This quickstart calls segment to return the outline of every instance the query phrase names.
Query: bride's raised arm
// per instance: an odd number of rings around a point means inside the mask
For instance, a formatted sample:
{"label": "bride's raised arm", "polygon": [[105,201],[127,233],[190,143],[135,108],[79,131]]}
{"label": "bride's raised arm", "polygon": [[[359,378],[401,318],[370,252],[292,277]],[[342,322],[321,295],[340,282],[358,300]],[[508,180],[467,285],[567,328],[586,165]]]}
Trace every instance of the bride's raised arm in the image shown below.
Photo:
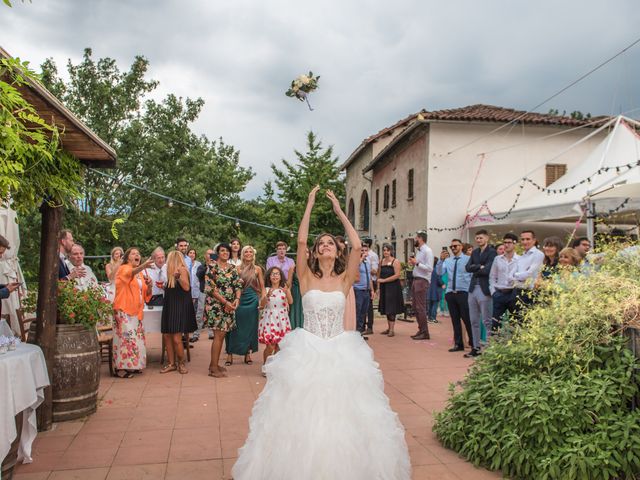
{"label": "bride's raised arm", "polygon": [[309,223],[310,223],[311,212],[315,203],[315,197],[320,187],[316,185],[309,194],[306,208],[299,227],[297,244],[296,267],[296,272],[300,281],[302,282],[306,280],[306,277],[309,270],[307,260],[306,250],[308,246]]}
{"label": "bride's raised arm", "polygon": [[348,218],[341,208],[340,204],[334,193],[330,190],[327,190],[326,194],[332,204],[334,211],[344,226],[351,248],[345,276],[345,283],[350,286],[358,279],[359,273],[359,266],[361,259],[361,242],[357,232],[350,222]]}

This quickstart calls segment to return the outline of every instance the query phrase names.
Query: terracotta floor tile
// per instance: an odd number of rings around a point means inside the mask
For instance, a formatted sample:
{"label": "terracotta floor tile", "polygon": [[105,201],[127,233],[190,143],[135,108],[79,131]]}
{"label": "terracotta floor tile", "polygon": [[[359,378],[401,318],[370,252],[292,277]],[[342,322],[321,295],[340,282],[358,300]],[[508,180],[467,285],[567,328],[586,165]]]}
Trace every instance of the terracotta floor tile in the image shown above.
{"label": "terracotta floor tile", "polygon": [[161,445],[151,445],[131,446],[121,447],[118,451],[113,462],[113,465],[140,465],[165,463],[168,461],[169,449],[169,445]]}
{"label": "terracotta floor tile", "polygon": [[52,472],[48,480],[105,480],[109,471],[109,467],[103,467],[99,468],[70,470],[64,470]]}
{"label": "terracotta floor tile", "polygon": [[52,429],[48,431],[38,433],[39,437],[51,436],[68,435],[76,435],[81,429],[84,425],[84,420],[75,420],[77,421],[62,422],[58,422],[53,424]]}
{"label": "terracotta floor tile", "polygon": [[58,435],[56,436],[38,436],[34,441],[32,448],[32,456],[37,454],[51,452],[64,452],[71,444],[75,438],[75,435]]}
{"label": "terracotta floor tile", "polygon": [[206,460],[204,461],[176,462],[171,462],[167,464],[167,468],[165,476],[165,480],[217,480],[223,477],[223,460]]}
{"label": "terracotta floor tile", "polygon": [[153,464],[129,466],[113,466],[110,470],[106,480],[159,480],[164,478],[166,468],[166,464],[162,463],[163,464]]}
{"label": "terracotta floor tile", "polygon": [[440,460],[432,453],[428,450],[419,444],[415,446],[409,446],[409,450],[411,462],[412,466],[427,465],[434,465],[441,464]]}
{"label": "terracotta floor tile", "polygon": [[54,470],[58,464],[61,456],[60,452],[51,452],[41,453],[33,452],[32,459],[34,460],[29,464],[18,463],[16,466],[16,472],[23,474],[39,473]]}
{"label": "terracotta floor tile", "polygon": [[[462,480],[445,465],[425,465],[421,466],[417,466],[413,468],[412,480]],[[473,478],[463,479],[466,480],[474,480]]]}
{"label": "terracotta floor tile", "polygon": [[238,449],[244,445],[246,438],[222,438],[222,457],[226,459],[231,458],[238,458]]}
{"label": "terracotta floor tile", "polygon": [[189,429],[180,429],[174,430],[169,457],[169,462],[180,462],[198,460],[209,460],[222,458],[222,453],[219,433],[217,429],[213,428],[191,428]]}
{"label": "terracotta floor tile", "polygon": [[495,472],[476,467],[469,463],[456,463],[452,464],[448,464],[447,467],[458,476],[462,479],[487,480],[501,479],[502,477],[501,472]]}
{"label": "terracotta floor tile", "polygon": [[121,443],[121,447],[157,446],[162,447],[170,445],[171,439],[173,433],[172,429],[157,429],[159,430],[139,431],[130,431],[126,432]]}
{"label": "terracotta floor tile", "polygon": [[93,420],[108,420],[127,419],[131,419],[135,413],[135,409],[127,407],[121,407],[109,405],[99,405],[98,410],[95,414],[90,417]]}
{"label": "terracotta floor tile", "polygon": [[69,451],[76,452],[99,450],[113,449],[117,450],[124,436],[124,431],[114,432],[86,433],[82,432],[76,436],[74,442],[69,446]]}
{"label": "terracotta floor tile", "polygon": [[13,480],[47,480],[51,472],[49,471],[29,473],[16,473],[14,470]]}
{"label": "terracotta floor tile", "polygon": [[102,449],[86,450],[80,448],[76,449],[69,449],[59,460],[56,466],[55,470],[82,469],[86,469],[104,467],[109,467],[112,463],[118,447],[111,447]]}
{"label": "terracotta floor tile", "polygon": [[131,421],[131,418],[117,419],[113,419],[97,418],[93,415],[86,423],[81,432],[82,434],[89,433],[109,433],[126,431]]}

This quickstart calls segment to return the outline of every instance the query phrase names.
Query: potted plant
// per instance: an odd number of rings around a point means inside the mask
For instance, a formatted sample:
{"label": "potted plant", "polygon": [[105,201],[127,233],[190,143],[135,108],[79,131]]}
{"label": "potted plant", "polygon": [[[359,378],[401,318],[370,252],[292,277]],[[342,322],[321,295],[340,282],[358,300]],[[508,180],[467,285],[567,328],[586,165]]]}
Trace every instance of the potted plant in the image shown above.
{"label": "potted plant", "polygon": [[74,282],[60,280],[58,291],[58,323],[56,327],[56,348],[52,372],[53,420],[57,422],[77,419],[95,412],[97,407],[97,401],[100,373],[100,349],[97,337],[96,326],[99,322],[110,321],[112,314],[112,306],[107,300],[103,289],[97,285],[81,290],[77,288]]}

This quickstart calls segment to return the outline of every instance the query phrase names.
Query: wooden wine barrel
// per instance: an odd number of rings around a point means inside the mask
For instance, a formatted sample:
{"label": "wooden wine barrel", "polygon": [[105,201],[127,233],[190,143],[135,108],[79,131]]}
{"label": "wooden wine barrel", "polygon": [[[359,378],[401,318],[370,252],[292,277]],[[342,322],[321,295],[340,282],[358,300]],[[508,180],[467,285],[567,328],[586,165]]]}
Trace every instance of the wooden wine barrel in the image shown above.
{"label": "wooden wine barrel", "polygon": [[15,440],[11,444],[10,450],[2,462],[0,476],[4,480],[11,480],[13,476],[15,466],[17,462],[18,450],[20,442],[23,422],[23,412],[19,412],[15,417],[15,421],[17,433]]}
{"label": "wooden wine barrel", "polygon": [[[57,422],[74,420],[96,412],[100,373],[100,353],[96,330],[87,330],[83,325],[75,325],[57,324],[56,329],[56,349],[54,355],[51,383],[53,402],[53,421]],[[32,322],[29,338],[35,338],[35,326]]]}

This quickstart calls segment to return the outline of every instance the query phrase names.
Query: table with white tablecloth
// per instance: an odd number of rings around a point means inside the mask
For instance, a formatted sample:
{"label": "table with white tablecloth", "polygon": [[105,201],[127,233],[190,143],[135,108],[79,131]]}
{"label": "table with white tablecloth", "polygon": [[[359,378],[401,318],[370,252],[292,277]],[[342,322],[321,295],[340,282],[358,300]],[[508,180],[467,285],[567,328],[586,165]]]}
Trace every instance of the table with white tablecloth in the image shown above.
{"label": "table with white tablecloth", "polygon": [[145,333],[161,333],[161,326],[162,306],[156,306],[152,308],[145,306],[143,313],[143,324]]}
{"label": "table with white tablecloth", "polygon": [[37,434],[37,426],[36,409],[42,402],[44,398],[44,388],[50,384],[44,356],[40,347],[34,345],[22,343],[16,346],[16,350],[0,355],[0,461],[7,455],[17,435],[15,420],[16,415],[23,411],[22,433],[18,453],[18,460],[27,463],[31,462],[31,450],[32,444]]}

